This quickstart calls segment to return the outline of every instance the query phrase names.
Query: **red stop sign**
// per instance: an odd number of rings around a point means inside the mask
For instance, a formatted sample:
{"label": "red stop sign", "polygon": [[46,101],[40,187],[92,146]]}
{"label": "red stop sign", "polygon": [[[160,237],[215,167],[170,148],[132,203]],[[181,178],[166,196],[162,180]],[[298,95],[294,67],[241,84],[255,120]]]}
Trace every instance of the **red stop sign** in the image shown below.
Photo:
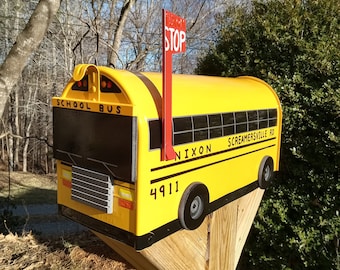
{"label": "red stop sign", "polygon": [[165,48],[164,48],[166,52],[176,53],[183,52],[186,50],[186,24],[184,19],[174,14],[167,11],[165,11],[165,23],[163,31],[164,31],[164,36],[165,40],[164,44]]}

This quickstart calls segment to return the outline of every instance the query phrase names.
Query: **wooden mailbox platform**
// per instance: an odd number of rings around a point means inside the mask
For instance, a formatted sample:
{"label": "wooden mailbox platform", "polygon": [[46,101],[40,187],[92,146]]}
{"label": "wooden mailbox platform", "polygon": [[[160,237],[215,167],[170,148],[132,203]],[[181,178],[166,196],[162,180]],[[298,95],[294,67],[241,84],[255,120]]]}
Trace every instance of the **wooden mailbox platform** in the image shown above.
{"label": "wooden mailbox platform", "polygon": [[93,232],[109,246],[128,261],[139,270],[167,269],[202,270],[234,270],[236,267],[249,232],[261,201],[264,191],[261,189],[256,189],[250,193],[226,205],[207,216],[201,226],[194,231],[182,230],[175,233],[139,252],[124,244],[99,233]]}

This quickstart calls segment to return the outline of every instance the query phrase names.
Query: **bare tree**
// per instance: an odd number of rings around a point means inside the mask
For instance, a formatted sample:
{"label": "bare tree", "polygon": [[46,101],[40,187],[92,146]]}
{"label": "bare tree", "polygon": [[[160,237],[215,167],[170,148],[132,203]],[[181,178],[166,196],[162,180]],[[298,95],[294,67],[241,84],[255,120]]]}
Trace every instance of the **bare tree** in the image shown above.
{"label": "bare tree", "polygon": [[25,110],[28,110],[27,115],[29,115],[28,119],[27,120],[27,124],[25,128],[24,134],[25,138],[24,143],[22,157],[23,155],[23,166],[22,170],[23,172],[27,172],[28,166],[28,150],[30,139],[32,126],[34,121],[36,112],[36,107],[38,106],[35,106],[31,103],[35,102],[38,90],[38,82],[35,86],[31,86],[27,89],[29,90],[28,97],[28,106],[25,107]]}
{"label": "bare tree", "polygon": [[73,51],[77,51],[83,59],[83,54],[87,55],[87,60],[96,64],[100,64],[100,63],[115,67],[124,65],[120,55],[121,42],[125,35],[125,27],[128,16],[136,0],[92,0],[90,1],[82,1],[81,7],[84,12],[78,15],[78,19],[83,29],[86,29],[78,40],[73,49]]}
{"label": "bare tree", "polygon": [[[4,37],[0,42],[3,49],[0,53],[0,61],[6,60],[0,68],[0,143],[1,159],[19,168],[30,171],[48,172],[53,169],[52,152],[52,110],[50,102],[52,96],[61,94],[64,86],[71,77],[75,65],[79,63],[95,63],[99,65],[109,65],[119,68],[142,71],[161,71],[161,9],[166,8],[187,20],[187,50],[185,54],[175,55],[173,66],[176,73],[193,73],[197,57],[207,49],[212,38],[218,29],[217,14],[224,11],[226,5],[239,0],[213,0],[185,0],[181,1],[157,0],[42,0],[37,5],[36,1],[2,0],[0,4],[0,34]],[[11,102],[4,114],[4,106],[11,91]],[[59,6],[54,22],[50,21]],[[37,21],[40,26],[34,29]],[[30,20],[28,15],[33,13]],[[29,63],[25,69],[26,62]]]}
{"label": "bare tree", "polygon": [[52,20],[59,8],[60,4],[60,0],[40,0],[24,30],[19,34],[16,41],[2,65],[0,67],[0,117],[2,117],[7,100],[8,97],[13,87],[17,82],[30,56],[37,48],[43,39]]}
{"label": "bare tree", "polygon": [[120,48],[120,53],[125,56],[125,64],[122,68],[141,71],[160,71],[161,63],[160,61],[161,57],[161,17],[162,1],[152,0],[147,1],[141,0],[136,3],[131,12],[127,23],[126,30],[124,34],[126,43]]}
{"label": "bare tree", "polygon": [[123,32],[128,15],[129,12],[132,6],[135,2],[137,0],[125,0],[122,8],[120,14],[115,31],[114,39],[113,40],[112,45],[112,49],[109,62],[109,65],[114,66],[115,68],[118,57],[118,53],[120,46],[123,34]]}

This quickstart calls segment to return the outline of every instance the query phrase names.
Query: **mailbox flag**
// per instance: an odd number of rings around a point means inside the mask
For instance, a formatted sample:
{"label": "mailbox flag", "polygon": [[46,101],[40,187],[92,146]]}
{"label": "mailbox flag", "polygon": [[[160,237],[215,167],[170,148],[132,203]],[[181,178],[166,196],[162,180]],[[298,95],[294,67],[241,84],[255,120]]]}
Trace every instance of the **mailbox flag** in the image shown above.
{"label": "mailbox flag", "polygon": [[162,26],[163,41],[162,39],[163,62],[162,68],[163,84],[162,113],[162,149],[161,160],[175,160],[176,154],[173,148],[172,135],[173,134],[172,129],[172,54],[186,51],[186,20],[170,12],[163,9],[162,16],[163,23]]}

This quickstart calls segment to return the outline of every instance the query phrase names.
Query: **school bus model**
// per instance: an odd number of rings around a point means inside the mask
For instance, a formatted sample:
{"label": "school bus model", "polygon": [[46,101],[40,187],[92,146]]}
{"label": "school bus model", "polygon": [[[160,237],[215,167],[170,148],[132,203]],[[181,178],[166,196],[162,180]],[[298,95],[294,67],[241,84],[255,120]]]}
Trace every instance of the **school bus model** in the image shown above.
{"label": "school bus model", "polygon": [[279,100],[273,89],[261,80],[251,77],[228,78],[190,75],[173,75],[172,97],[173,125],[173,142],[176,158],[169,161],[161,161],[161,98],[162,76],[156,73],[138,73],[84,64],[76,66],[73,76],[60,97],[53,98],[54,156],[57,161],[59,211],[65,216],[107,236],[123,242],[139,250],[144,248],[180,229],[195,229],[202,223],[206,215],[233,200],[259,187],[265,189],[279,165],[281,122],[282,114]]}

